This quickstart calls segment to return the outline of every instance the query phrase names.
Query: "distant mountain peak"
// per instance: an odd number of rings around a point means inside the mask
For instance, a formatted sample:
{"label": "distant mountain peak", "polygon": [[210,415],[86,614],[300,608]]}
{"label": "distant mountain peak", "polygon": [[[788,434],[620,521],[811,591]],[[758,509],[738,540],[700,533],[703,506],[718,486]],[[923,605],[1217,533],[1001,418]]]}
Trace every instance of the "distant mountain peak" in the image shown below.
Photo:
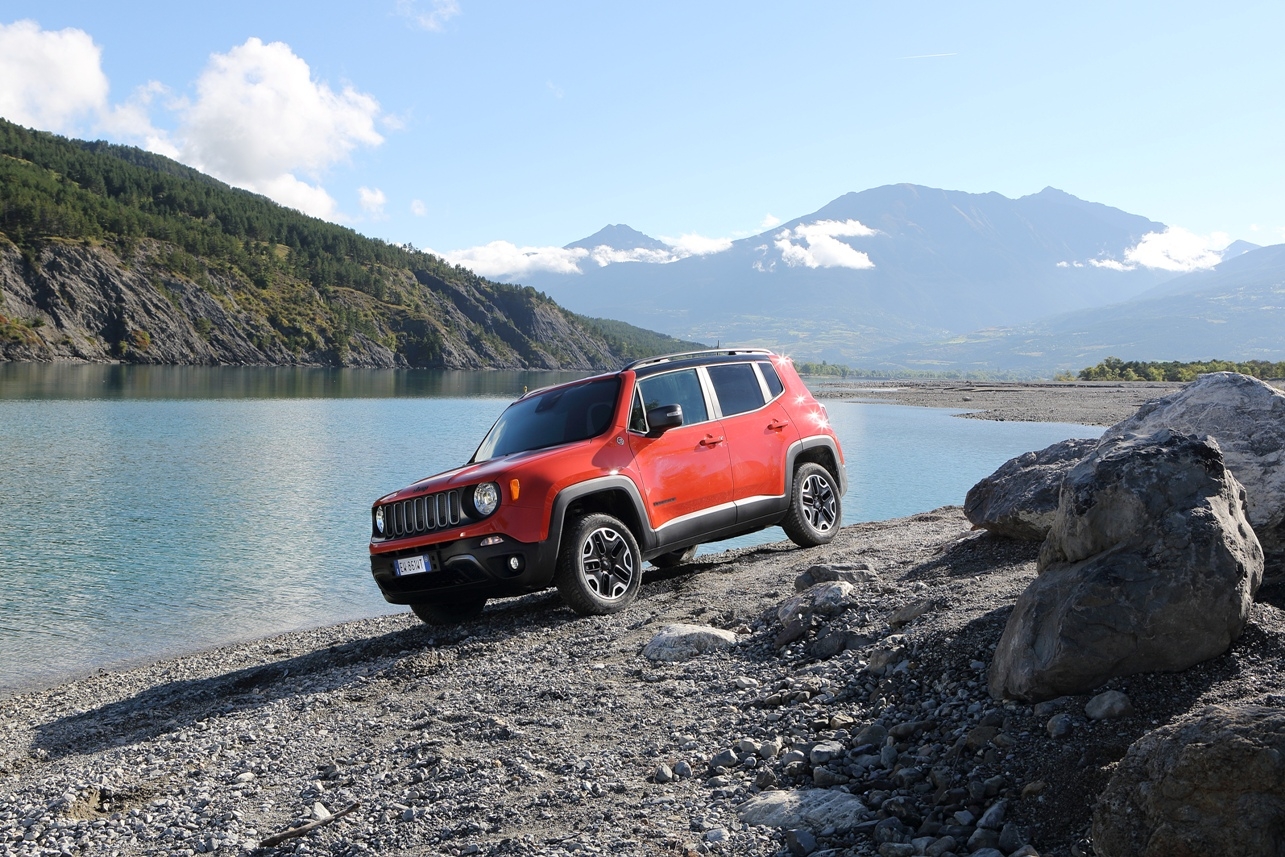
{"label": "distant mountain peak", "polygon": [[1254,250],[1261,249],[1262,245],[1259,245],[1243,240],[1234,241],[1221,251],[1221,259],[1224,261],[1244,254]]}
{"label": "distant mountain peak", "polygon": [[617,250],[652,250],[663,251],[669,249],[669,245],[623,224],[616,224],[606,226],[592,235],[566,245],[564,249],[582,249],[591,250],[600,246],[607,246]]}

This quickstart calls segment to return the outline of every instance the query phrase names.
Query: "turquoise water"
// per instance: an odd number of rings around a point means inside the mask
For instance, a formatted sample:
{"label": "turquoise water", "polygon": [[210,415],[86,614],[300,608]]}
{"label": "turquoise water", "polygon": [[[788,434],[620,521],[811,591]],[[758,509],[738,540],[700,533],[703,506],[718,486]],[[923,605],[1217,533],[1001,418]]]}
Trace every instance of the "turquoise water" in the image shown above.
{"label": "turquoise water", "polygon": [[[126,663],[291,629],[390,612],[370,577],[367,550],[370,502],[382,493],[464,461],[507,402],[522,391],[573,376],[550,373],[468,373],[330,370],[7,365],[0,371],[0,688],[43,684],[101,666]],[[827,407],[847,455],[850,486],[845,502],[845,522],[879,520],[961,502],[969,486],[1013,455],[1073,436],[1097,436],[1098,427],[956,419],[947,410],[829,401]],[[776,529],[706,549],[781,540]]]}

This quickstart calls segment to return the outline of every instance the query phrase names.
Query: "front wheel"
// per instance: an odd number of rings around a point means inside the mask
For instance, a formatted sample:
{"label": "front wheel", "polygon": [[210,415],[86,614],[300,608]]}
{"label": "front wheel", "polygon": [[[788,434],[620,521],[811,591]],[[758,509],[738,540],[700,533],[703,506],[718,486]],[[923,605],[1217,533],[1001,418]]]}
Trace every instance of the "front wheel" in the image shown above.
{"label": "front wheel", "polygon": [[805,547],[818,546],[830,542],[836,533],[841,519],[841,503],[837,481],[827,469],[815,463],[803,463],[796,471],[793,483],[791,503],[788,514],[781,525],[787,536],[798,545]]}
{"label": "front wheel", "polygon": [[483,595],[470,597],[417,603],[410,605],[412,611],[420,620],[429,625],[438,626],[454,625],[475,618],[481,614],[487,600]]}
{"label": "front wheel", "polygon": [[638,594],[642,580],[640,551],[632,533],[621,521],[607,514],[590,514],[571,520],[558,557],[555,583],[564,600],[576,612],[582,615],[603,615],[617,612],[628,606]]}

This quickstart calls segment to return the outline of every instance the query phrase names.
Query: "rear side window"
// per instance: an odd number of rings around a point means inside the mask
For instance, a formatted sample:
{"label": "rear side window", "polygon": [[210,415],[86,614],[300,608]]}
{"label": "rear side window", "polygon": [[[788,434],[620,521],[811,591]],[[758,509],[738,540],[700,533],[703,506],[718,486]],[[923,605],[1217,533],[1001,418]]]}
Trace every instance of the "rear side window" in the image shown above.
{"label": "rear side window", "polygon": [[729,416],[754,410],[764,406],[764,399],[758,377],[751,364],[747,363],[708,366],[707,369],[720,405],[723,416]]}
{"label": "rear side window", "polygon": [[769,390],[770,398],[774,399],[783,392],[783,385],[773,365],[769,362],[760,362],[755,365],[757,365]]}
{"label": "rear side window", "polygon": [[665,405],[679,404],[683,411],[683,425],[707,421],[708,414],[699,380],[694,369],[690,369],[644,378],[638,384],[645,411]]}

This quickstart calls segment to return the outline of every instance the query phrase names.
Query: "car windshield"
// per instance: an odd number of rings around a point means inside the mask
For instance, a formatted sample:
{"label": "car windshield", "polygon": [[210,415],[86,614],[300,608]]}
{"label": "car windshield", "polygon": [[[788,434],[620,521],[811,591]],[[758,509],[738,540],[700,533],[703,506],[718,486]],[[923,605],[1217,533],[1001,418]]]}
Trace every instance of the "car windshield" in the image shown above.
{"label": "car windshield", "polygon": [[610,426],[618,396],[620,381],[617,376],[575,386],[558,388],[517,401],[504,411],[483,440],[472,459],[476,463],[519,452],[550,447],[586,439],[602,433]]}

